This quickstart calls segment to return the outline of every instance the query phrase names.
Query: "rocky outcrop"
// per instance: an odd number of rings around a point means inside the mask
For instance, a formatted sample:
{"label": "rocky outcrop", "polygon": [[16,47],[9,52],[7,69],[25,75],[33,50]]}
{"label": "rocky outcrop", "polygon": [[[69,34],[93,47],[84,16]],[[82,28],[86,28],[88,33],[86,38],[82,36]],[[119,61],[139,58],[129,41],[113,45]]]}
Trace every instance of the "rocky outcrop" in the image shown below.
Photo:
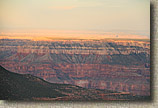
{"label": "rocky outcrop", "polygon": [[[3,40],[6,45],[2,46],[1,55],[1,65],[9,70],[17,73],[26,74],[31,74],[37,76],[46,80],[53,83],[57,83],[72,84],[87,88],[106,89],[110,90],[114,90],[122,92],[130,92],[136,95],[150,95],[150,42],[146,40],[109,40],[89,41],[91,40],[85,41],[81,40],[77,41],[55,41],[51,42],[16,40],[9,41],[10,40]],[[8,41],[11,43],[5,43]]]}
{"label": "rocky outcrop", "polygon": [[103,100],[143,100],[150,99],[150,97],[148,96],[135,96],[131,94],[128,92],[119,92],[107,90],[93,89],[88,89],[73,85],[67,84],[62,84],[50,83],[40,78],[33,76],[29,74],[25,74],[23,75],[10,72],[0,66],[0,81],[1,79],[0,86],[1,86],[0,91],[0,99],[7,100],[72,100],[70,101],[79,100]]}

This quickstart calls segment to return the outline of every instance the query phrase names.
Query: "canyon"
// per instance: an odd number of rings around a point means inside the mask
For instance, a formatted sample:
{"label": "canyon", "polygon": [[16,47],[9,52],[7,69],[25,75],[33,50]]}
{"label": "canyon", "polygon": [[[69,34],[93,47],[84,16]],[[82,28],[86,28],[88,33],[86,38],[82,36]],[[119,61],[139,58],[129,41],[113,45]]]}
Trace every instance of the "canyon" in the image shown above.
{"label": "canyon", "polygon": [[128,92],[120,92],[109,90],[93,89],[89,89],[81,87],[75,85],[67,84],[63,84],[51,83],[46,81],[41,78],[28,74],[19,74],[8,71],[4,68],[0,66],[0,81],[1,79],[0,87],[1,85],[0,92],[0,99],[7,100],[24,100],[22,101],[31,100],[62,100],[81,101],[85,101],[106,100],[149,100],[150,98],[150,96],[134,96]]}
{"label": "canyon", "polygon": [[41,41],[35,41],[24,39],[23,40],[17,39],[0,39],[0,65],[4,67],[8,70],[16,73],[23,74],[30,74],[41,78],[47,81],[52,83],[65,84],[71,84],[90,89],[103,89],[116,91],[121,92],[129,92],[134,95],[146,96],[150,96],[150,40],[119,39],[113,39],[91,40],[63,40]]}

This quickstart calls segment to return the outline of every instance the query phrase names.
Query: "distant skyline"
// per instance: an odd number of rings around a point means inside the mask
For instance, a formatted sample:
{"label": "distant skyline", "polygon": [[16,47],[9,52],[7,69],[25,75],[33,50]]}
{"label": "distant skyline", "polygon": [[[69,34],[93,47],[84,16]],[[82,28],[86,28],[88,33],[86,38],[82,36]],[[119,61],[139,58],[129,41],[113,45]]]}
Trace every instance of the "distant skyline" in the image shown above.
{"label": "distant skyline", "polygon": [[150,0],[0,0],[0,31],[14,29],[47,29],[52,30],[85,31],[94,31],[113,32],[117,32],[140,35],[144,35],[150,38]]}

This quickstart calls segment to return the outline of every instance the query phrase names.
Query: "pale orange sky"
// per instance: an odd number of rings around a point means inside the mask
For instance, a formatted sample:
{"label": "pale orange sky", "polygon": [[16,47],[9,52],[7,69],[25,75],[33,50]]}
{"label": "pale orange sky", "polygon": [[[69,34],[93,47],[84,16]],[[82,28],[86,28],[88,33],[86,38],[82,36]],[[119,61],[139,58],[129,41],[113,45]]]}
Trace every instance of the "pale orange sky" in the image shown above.
{"label": "pale orange sky", "polygon": [[27,30],[29,32],[26,32],[26,30],[14,30],[9,31],[7,30],[3,32],[0,33],[0,39],[23,39],[40,40],[44,40],[61,39],[97,39],[114,38],[121,38],[138,39],[148,39],[148,37],[143,35],[129,34],[121,32],[117,33],[119,32],[111,32],[95,31],[78,31],[74,30],[70,31],[66,30],[45,30],[41,29],[43,30]]}
{"label": "pale orange sky", "polygon": [[[117,35],[121,33],[127,34],[134,37],[131,38],[135,38],[136,35],[142,37],[147,36],[149,39],[150,35],[150,0],[0,0],[0,31],[3,35],[3,33],[7,33],[13,29],[18,32],[24,32],[23,34],[27,33],[34,34],[38,32],[35,30],[52,30],[51,36],[57,35],[60,36],[83,36],[81,35],[87,36],[91,35],[92,38],[98,36],[98,38],[102,37],[107,35],[107,33],[112,33],[108,36]],[[50,35],[50,33],[46,33],[42,31],[44,35]],[[75,31],[80,34],[74,34],[74,32],[69,32],[70,31]],[[61,31],[60,33],[54,32],[56,30]],[[64,31],[68,31],[69,33],[62,32]],[[83,32],[77,32],[81,30]],[[30,32],[31,28],[33,30]],[[83,33],[85,31],[88,33]]]}

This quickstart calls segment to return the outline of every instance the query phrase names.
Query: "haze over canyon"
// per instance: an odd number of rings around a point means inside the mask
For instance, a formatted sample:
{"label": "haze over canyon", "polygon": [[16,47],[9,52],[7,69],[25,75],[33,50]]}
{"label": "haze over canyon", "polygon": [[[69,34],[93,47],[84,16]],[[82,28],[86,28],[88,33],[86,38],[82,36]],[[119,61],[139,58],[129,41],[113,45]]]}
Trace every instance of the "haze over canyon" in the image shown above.
{"label": "haze over canyon", "polygon": [[52,41],[35,41],[27,39],[0,39],[1,43],[0,64],[8,70],[12,72],[23,74],[30,74],[41,78],[47,81],[52,83],[65,84],[70,84],[79,86],[87,88],[110,90],[121,92],[129,92],[134,95],[145,96],[150,96],[150,41],[147,39],[116,39],[101,39],[95,40],[91,39],[87,40],[74,39],[63,40],[65,39],[52,39]]}

